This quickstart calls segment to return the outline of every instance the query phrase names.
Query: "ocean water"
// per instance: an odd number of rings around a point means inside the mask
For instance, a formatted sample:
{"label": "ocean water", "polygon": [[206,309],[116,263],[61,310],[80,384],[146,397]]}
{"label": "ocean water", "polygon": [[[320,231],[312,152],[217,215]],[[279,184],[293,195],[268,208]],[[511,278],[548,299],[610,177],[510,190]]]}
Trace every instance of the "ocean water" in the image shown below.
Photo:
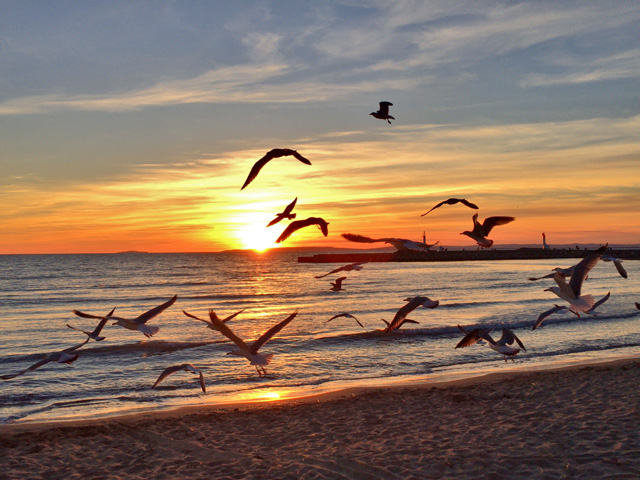
{"label": "ocean water", "polygon": [[[555,266],[571,266],[576,260],[521,260],[427,263],[367,263],[361,271],[343,272],[320,279],[313,278],[341,265],[297,263],[297,253],[272,252],[264,254],[238,252],[202,254],[24,255],[0,256],[0,376],[21,372],[47,355],[83,342],[87,336],[66,327],[66,323],[91,331],[99,321],[79,318],[71,310],[104,315],[116,306],[116,315],[132,318],[176,295],[176,303],[149,323],[161,328],[150,340],[138,332],[107,324],[103,330],[104,342],[91,341],[77,350],[80,358],[70,365],[52,362],[9,380],[0,380],[0,423],[80,419],[125,414],[184,406],[272,400],[333,391],[352,386],[405,384],[477,375],[492,372],[640,355],[640,313],[634,303],[640,301],[640,261],[624,261],[630,278],[621,278],[611,263],[598,262],[582,290],[600,298],[610,291],[612,297],[598,309],[598,315],[579,318],[564,312],[548,318],[540,329],[530,330],[539,313],[564,302],[543,289],[554,284],[550,279],[530,283],[526,278],[546,274]],[[205,319],[210,308],[223,317],[243,308],[247,309],[227,324],[243,339],[251,341],[296,310],[299,315],[260,351],[275,354],[262,379],[245,359],[227,354],[235,346],[204,324],[183,315],[182,309]],[[527,349],[506,364],[501,355],[480,344],[462,350],[454,348],[462,336],[456,325],[471,326],[499,325],[511,327]],[[404,303],[404,298],[421,294],[440,302],[438,309],[417,309],[409,316],[420,324],[408,324],[404,332],[383,336],[376,334]],[[169,376],[157,389],[150,389],[165,367],[189,362],[203,370],[208,392],[202,393],[195,375],[182,371]],[[367,327],[363,329],[350,319],[326,320],[342,311],[352,313]],[[329,291],[330,281],[345,274],[344,291]]]}

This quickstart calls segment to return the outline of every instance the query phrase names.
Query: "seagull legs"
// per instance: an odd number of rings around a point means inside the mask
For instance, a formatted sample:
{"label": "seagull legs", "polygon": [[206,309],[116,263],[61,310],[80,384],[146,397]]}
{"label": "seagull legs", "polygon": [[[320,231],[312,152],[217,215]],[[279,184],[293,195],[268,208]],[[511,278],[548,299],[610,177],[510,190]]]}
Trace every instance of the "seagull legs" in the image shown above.
{"label": "seagull legs", "polygon": [[255,365],[256,367],[257,372],[260,378],[261,377],[266,376],[266,371],[263,367],[259,365]]}

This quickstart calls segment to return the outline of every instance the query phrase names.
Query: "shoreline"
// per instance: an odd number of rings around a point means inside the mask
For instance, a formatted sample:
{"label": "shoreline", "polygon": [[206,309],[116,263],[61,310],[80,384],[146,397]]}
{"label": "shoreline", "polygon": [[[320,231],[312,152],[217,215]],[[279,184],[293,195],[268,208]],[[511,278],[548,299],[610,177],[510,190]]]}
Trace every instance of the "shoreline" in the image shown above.
{"label": "shoreline", "polygon": [[310,392],[277,399],[231,400],[226,402],[192,405],[172,406],[144,409],[131,413],[117,413],[91,418],[20,421],[13,423],[0,424],[0,435],[12,435],[27,432],[45,431],[49,429],[100,426],[108,425],[112,423],[125,423],[158,419],[163,420],[192,415],[207,415],[232,411],[240,411],[260,410],[308,404],[328,403],[347,397],[354,397],[374,391],[382,392],[386,391],[393,392],[418,389],[423,390],[472,386],[480,385],[484,383],[521,377],[529,375],[550,372],[562,372],[602,366],[615,366],[638,363],[640,368],[640,356],[582,360],[567,360],[561,363],[545,364],[525,367],[517,364],[504,371],[430,374],[415,379],[381,379],[372,385],[345,386],[319,392]]}
{"label": "shoreline", "polygon": [[89,478],[222,479],[274,478],[283,479],[364,479],[368,480],[441,479],[581,478],[628,479],[640,477],[640,433],[636,425],[640,412],[636,385],[640,374],[640,358],[627,358],[589,365],[581,364],[540,371],[508,371],[426,387],[418,385],[342,392],[333,398],[279,402],[245,407],[205,409],[161,415],[127,417],[83,425],[60,425],[2,433],[0,440],[3,479],[85,479]]}

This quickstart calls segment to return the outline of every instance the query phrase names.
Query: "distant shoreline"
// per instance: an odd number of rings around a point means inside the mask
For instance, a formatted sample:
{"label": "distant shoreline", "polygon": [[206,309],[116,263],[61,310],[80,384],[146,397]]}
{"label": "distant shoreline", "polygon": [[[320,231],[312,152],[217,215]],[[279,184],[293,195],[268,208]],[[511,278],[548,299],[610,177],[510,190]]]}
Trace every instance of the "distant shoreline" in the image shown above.
{"label": "distant shoreline", "polygon": [[[344,263],[367,262],[437,262],[499,260],[520,260],[566,258],[583,258],[590,249],[557,249],[529,248],[525,247],[511,250],[452,250],[419,252],[415,251],[371,253],[329,253],[298,257],[298,263]],[[623,249],[611,248],[607,253],[621,260],[640,260],[640,249]]]}

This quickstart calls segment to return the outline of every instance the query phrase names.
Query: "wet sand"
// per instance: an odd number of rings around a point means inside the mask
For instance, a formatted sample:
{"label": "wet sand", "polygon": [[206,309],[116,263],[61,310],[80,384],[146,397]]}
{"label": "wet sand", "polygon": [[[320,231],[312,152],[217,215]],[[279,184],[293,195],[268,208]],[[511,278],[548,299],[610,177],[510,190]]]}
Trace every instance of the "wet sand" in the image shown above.
{"label": "wet sand", "polygon": [[521,370],[516,365],[513,371],[437,385],[349,390],[316,398],[230,407],[195,408],[69,424],[7,425],[0,427],[0,478],[95,479],[101,478],[126,479],[371,479],[586,478],[615,479],[640,478],[640,358],[600,364],[534,372]]}

